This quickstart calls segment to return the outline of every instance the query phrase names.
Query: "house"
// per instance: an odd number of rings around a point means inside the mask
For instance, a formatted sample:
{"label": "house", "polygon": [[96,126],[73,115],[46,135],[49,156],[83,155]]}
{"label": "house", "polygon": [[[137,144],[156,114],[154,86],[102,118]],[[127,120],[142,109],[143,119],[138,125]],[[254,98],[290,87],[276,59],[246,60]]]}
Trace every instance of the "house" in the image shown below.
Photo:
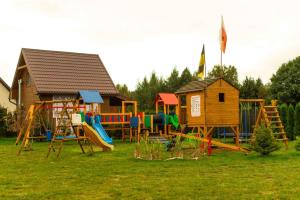
{"label": "house", "polygon": [[189,127],[195,127],[197,128],[206,135],[208,135],[213,132],[214,128],[220,127],[231,128],[236,135],[238,135],[239,129],[239,89],[234,86],[228,82],[221,78],[209,80],[201,81],[193,81],[182,87],[175,93],[178,95],[179,103],[179,118],[181,123],[185,124]]}
{"label": "house", "polygon": [[18,63],[16,69],[10,93],[10,97],[15,100],[16,100],[19,107],[26,112],[31,104],[39,100],[55,100],[76,98],[78,94],[79,90],[95,90],[99,91],[104,101],[104,102],[101,106],[101,112],[112,112],[117,109],[115,105],[120,105],[120,101],[119,94],[110,76],[98,55],[96,54],[77,53],[23,48],[21,51]]}
{"label": "house", "polygon": [[12,112],[15,111],[16,106],[14,101],[13,101],[9,99],[10,88],[6,82],[1,78],[0,79],[0,106],[4,107],[5,109],[6,107],[8,112]]}

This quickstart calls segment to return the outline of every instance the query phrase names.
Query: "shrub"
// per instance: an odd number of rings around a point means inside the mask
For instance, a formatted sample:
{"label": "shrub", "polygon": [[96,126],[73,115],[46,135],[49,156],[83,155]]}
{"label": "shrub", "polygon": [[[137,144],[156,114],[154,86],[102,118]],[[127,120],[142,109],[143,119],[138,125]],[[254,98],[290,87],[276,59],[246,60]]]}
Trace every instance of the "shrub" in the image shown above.
{"label": "shrub", "polygon": [[283,103],[285,104],[281,104],[280,107],[279,111],[280,109],[280,115],[281,121],[282,121],[285,128],[286,128],[287,122],[287,116],[288,108],[287,104]]}
{"label": "shrub", "polygon": [[300,141],[298,141],[295,146],[295,149],[298,151],[300,151]]}
{"label": "shrub", "polygon": [[269,128],[265,127],[265,125],[262,125],[255,129],[255,134],[253,135],[252,142],[252,149],[257,152],[264,156],[269,154],[274,151],[278,150],[280,147],[276,141],[272,134],[272,130]]}
{"label": "shrub", "polygon": [[294,134],[294,109],[293,105],[290,105],[288,109],[287,122],[286,133],[287,131],[287,136],[289,140],[293,140],[295,139]]}
{"label": "shrub", "polygon": [[6,121],[7,115],[7,109],[1,106],[0,107],[0,135],[3,136],[6,134],[7,128],[7,119]]}
{"label": "shrub", "polygon": [[294,134],[298,136],[300,135],[300,102],[296,105],[295,109],[294,124]]}

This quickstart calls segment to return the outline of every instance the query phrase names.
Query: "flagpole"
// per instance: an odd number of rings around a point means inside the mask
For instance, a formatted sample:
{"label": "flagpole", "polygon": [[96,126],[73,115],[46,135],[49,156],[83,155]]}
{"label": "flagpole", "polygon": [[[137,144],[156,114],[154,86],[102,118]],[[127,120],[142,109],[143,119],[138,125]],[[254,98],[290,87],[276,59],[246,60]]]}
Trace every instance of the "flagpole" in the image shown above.
{"label": "flagpole", "polygon": [[[204,77],[205,84],[204,95],[204,119],[205,117],[204,126],[204,130],[203,130],[205,134],[205,136],[203,137],[207,137],[207,133],[206,120],[207,120],[206,113],[207,115],[206,109],[207,105],[206,107],[207,99],[207,81],[206,77],[207,73],[206,59],[205,57],[204,64],[204,68],[205,72]],[[203,43],[203,46],[205,49],[204,45]]]}
{"label": "flagpole", "polygon": [[220,49],[221,51],[220,50],[221,56],[221,78],[223,78],[223,72],[222,59],[222,49]]}

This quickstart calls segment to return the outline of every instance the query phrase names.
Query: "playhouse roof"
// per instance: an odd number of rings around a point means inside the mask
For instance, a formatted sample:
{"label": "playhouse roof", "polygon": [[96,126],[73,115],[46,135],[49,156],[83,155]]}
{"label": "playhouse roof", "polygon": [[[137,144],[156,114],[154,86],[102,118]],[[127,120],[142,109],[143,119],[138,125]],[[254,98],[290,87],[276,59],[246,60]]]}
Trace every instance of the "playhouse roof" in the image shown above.
{"label": "playhouse roof", "polygon": [[182,87],[175,92],[177,94],[189,92],[198,91],[204,90],[206,87],[213,83],[217,80],[219,79],[206,79],[208,80],[203,81],[205,80],[200,80],[192,81]]}
{"label": "playhouse roof", "polygon": [[12,87],[17,88],[17,80],[22,68],[27,68],[31,78],[34,83],[39,94],[47,93],[60,94],[76,94],[80,90],[97,90],[101,92],[101,94],[119,94],[113,82],[101,60],[97,54],[91,54],[55,51],[22,48],[22,49]]}
{"label": "playhouse roof", "polygon": [[239,90],[238,88],[222,78],[214,78],[216,79],[212,79],[200,80],[192,81],[182,87],[175,92],[177,94],[185,93],[190,92],[201,91],[208,87],[212,84],[218,80],[222,79],[223,80],[238,90]]}
{"label": "playhouse roof", "polygon": [[163,104],[170,105],[176,105],[178,104],[178,100],[176,96],[174,95],[176,94],[170,93],[159,93],[156,98],[156,100],[159,100],[159,98],[165,103]]}
{"label": "playhouse roof", "polygon": [[100,91],[94,90],[80,90],[79,93],[85,103],[103,103],[103,100],[99,92]]}

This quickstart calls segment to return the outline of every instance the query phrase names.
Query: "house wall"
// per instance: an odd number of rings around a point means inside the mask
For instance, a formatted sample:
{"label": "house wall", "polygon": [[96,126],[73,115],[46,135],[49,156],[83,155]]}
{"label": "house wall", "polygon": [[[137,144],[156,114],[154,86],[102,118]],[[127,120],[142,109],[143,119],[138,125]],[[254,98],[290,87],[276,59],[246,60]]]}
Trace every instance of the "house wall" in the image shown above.
{"label": "house wall", "polygon": [[121,112],[119,107],[117,106],[111,106],[110,103],[110,97],[108,96],[102,96],[104,102],[105,103],[101,104],[101,112],[104,113],[112,113]]}
{"label": "house wall", "polygon": [[[187,119],[187,123],[189,126],[202,125],[206,124],[207,125],[214,125],[218,126],[225,125],[239,125],[239,90],[235,88],[225,81],[221,79],[207,87],[206,91],[189,92],[185,94],[186,96],[186,108],[185,110]],[[200,116],[192,116],[191,109],[192,106],[191,103],[192,96],[200,96]],[[219,93],[224,93],[225,98],[225,102],[219,102]],[[204,99],[204,93],[207,96]],[[179,95],[184,95],[183,93]],[[182,113],[179,114],[182,115]]]}
{"label": "house wall", "polygon": [[[207,117],[206,118],[206,124],[221,125],[238,125],[239,123],[239,90],[235,88],[228,83],[221,79],[210,85],[207,89],[206,108]],[[225,101],[223,102],[219,102],[219,93],[224,93],[225,97]]]}
{"label": "house wall", "polygon": [[9,112],[11,112],[15,111],[16,107],[16,105],[15,105],[9,101],[9,92],[10,92],[4,85],[0,83],[0,105],[6,108],[7,108],[8,113]]}
{"label": "house wall", "polygon": [[20,76],[22,80],[21,93],[21,104],[25,111],[26,114],[28,110],[30,106],[31,105],[32,105],[34,101],[36,101],[40,100],[39,96],[37,94],[36,88],[33,81],[30,76],[27,70],[23,70],[23,71]]}
{"label": "house wall", "polygon": [[[186,108],[187,117],[187,121],[189,125],[195,125],[204,124],[205,117],[204,102],[204,93],[201,91],[197,92],[191,92],[186,95],[186,104],[187,110]],[[192,116],[192,97],[195,96],[200,96],[200,116]]]}

